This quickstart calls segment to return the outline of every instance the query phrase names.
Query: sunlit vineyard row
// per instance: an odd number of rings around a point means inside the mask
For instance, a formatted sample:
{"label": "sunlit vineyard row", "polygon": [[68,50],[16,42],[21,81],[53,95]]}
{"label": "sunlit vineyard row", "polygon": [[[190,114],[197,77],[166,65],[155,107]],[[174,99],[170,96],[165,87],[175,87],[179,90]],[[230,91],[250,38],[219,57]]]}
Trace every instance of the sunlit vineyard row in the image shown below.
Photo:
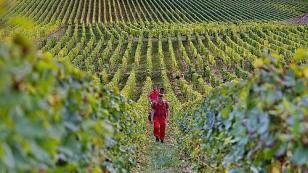
{"label": "sunlit vineyard row", "polygon": [[258,23],[251,23],[239,27],[235,25],[219,27],[204,24],[201,28],[196,27],[188,28],[175,27],[170,29],[161,28],[159,31],[143,29],[138,29],[139,25],[135,26],[136,30],[131,28],[135,25],[112,25],[108,26],[99,24],[89,25],[79,25],[69,26],[61,31],[62,37],[49,38],[39,45],[43,51],[48,51],[56,56],[70,60],[73,64],[81,69],[102,75],[105,81],[108,85],[117,86],[129,98],[135,101],[139,100],[144,83],[149,76],[155,84],[162,84],[162,71],[165,70],[173,90],[182,102],[193,100],[207,94],[210,89],[223,83],[237,78],[246,79],[248,75],[253,69],[252,63],[256,58],[261,57],[266,53],[276,53],[283,57],[287,64],[297,48],[304,47],[308,47],[308,33],[307,26],[292,26],[281,24],[269,24],[258,26]]}
{"label": "sunlit vineyard row", "polygon": [[216,0],[212,1],[194,0],[195,1],[176,0],[90,0],[48,0],[44,1],[36,0],[22,0],[20,1],[13,1],[14,3],[6,16],[12,16],[16,14],[23,15],[41,23],[46,23],[59,21],[63,24],[86,23],[116,23],[123,22],[144,24],[149,22],[166,23],[189,23],[217,21],[227,22],[234,21],[256,20],[260,21],[277,20],[285,20],[303,13],[307,11],[307,4],[303,1],[288,1],[284,0],[258,1],[253,0],[243,1]]}
{"label": "sunlit vineyard row", "polygon": [[[308,141],[307,103],[308,53],[308,25],[304,25],[308,10],[308,1],[302,0],[106,0],[0,0],[0,113],[0,171],[9,172],[161,172],[174,169],[157,168],[156,162],[163,162],[151,148],[158,148],[163,157],[170,158],[171,168],[178,167],[177,162],[181,163],[175,172],[210,172],[239,173],[254,172],[287,173],[291,172],[306,173],[308,169],[307,147]],[[165,91],[163,96],[170,104],[170,122],[165,143],[161,145],[154,142],[148,117],[150,110],[149,94],[154,86],[164,87]],[[152,169],[144,170],[140,165],[148,166]],[[292,24],[296,17],[302,21]]]}

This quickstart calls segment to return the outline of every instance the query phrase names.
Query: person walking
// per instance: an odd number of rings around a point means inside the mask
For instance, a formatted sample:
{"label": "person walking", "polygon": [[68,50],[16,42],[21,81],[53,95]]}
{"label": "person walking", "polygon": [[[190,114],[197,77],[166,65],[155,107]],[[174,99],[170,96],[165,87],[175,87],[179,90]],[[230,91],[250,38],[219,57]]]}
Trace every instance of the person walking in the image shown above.
{"label": "person walking", "polygon": [[165,133],[166,127],[169,120],[169,118],[168,120],[170,112],[169,109],[169,105],[167,101],[163,99],[163,94],[159,94],[159,96],[157,102],[153,102],[152,105],[152,109],[154,113],[151,119],[152,119],[153,124],[154,128],[154,135],[156,139],[156,142],[159,142],[164,143]]}
{"label": "person walking", "polygon": [[158,87],[156,85],[151,92],[149,96],[149,99],[151,103],[152,105],[152,103],[157,101],[158,99],[159,94],[160,92]]}
{"label": "person walking", "polygon": [[[155,102],[157,102],[159,94],[160,94],[160,90],[158,86],[155,86],[151,92],[150,93],[148,97],[149,97],[149,100],[151,105]],[[152,118],[154,111],[151,109],[148,116],[148,119],[151,123],[152,121],[151,116]]]}

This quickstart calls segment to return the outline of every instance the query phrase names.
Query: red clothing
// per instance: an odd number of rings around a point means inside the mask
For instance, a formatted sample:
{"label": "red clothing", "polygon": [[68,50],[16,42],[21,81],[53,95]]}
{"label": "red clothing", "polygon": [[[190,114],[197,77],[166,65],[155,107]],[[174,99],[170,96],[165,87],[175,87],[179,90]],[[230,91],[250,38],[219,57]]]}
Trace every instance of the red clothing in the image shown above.
{"label": "red clothing", "polygon": [[154,136],[159,139],[162,140],[164,140],[165,136],[166,125],[166,121],[162,120],[157,120],[159,119],[153,121],[155,122],[153,122],[154,128]]}
{"label": "red clothing", "polygon": [[157,101],[158,100],[159,92],[157,89],[155,89],[150,93],[149,98],[152,103]]}
{"label": "red clothing", "polygon": [[164,121],[167,117],[167,113],[168,113],[169,106],[167,102],[163,100],[162,102],[156,101],[158,102],[154,102],[152,105],[152,109],[154,110],[154,119],[156,118],[160,119],[164,119]]}
{"label": "red clothing", "polygon": [[166,121],[168,114],[169,104],[165,101],[161,102],[155,102],[152,104],[152,108],[154,111],[153,123],[154,127],[154,136],[162,140],[164,140],[165,137]]}

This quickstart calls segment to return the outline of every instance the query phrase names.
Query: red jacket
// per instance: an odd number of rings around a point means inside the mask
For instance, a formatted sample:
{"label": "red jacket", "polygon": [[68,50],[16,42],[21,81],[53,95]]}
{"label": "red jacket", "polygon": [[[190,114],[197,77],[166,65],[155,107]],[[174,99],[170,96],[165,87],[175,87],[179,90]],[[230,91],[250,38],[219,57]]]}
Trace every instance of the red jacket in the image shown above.
{"label": "red jacket", "polygon": [[150,93],[149,98],[152,103],[157,101],[158,100],[159,92],[159,91],[155,89],[156,90],[154,90]]}
{"label": "red jacket", "polygon": [[168,115],[169,105],[167,101],[163,100],[162,102],[157,101],[157,102],[152,103],[152,108],[154,111],[154,119],[166,120],[164,119],[166,119]]}

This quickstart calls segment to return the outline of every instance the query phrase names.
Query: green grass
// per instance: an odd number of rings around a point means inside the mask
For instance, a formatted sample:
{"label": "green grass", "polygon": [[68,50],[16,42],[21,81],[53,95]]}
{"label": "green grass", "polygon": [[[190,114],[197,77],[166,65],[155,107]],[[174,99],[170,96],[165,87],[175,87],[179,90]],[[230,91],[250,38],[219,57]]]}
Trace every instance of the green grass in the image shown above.
{"label": "green grass", "polygon": [[167,144],[156,143],[149,147],[148,154],[149,157],[148,160],[144,166],[144,172],[180,172],[181,162],[174,147],[171,146],[173,145]]}
{"label": "green grass", "polygon": [[165,142],[166,143],[155,142],[155,140],[151,133],[148,139],[144,149],[142,152],[142,156],[138,156],[140,157],[138,159],[140,164],[139,164],[134,172],[155,173],[165,173],[186,172],[190,172],[186,162],[185,161],[181,159],[180,153],[177,142],[175,139],[175,132],[176,128],[174,128],[172,124],[167,132],[167,136]]}

